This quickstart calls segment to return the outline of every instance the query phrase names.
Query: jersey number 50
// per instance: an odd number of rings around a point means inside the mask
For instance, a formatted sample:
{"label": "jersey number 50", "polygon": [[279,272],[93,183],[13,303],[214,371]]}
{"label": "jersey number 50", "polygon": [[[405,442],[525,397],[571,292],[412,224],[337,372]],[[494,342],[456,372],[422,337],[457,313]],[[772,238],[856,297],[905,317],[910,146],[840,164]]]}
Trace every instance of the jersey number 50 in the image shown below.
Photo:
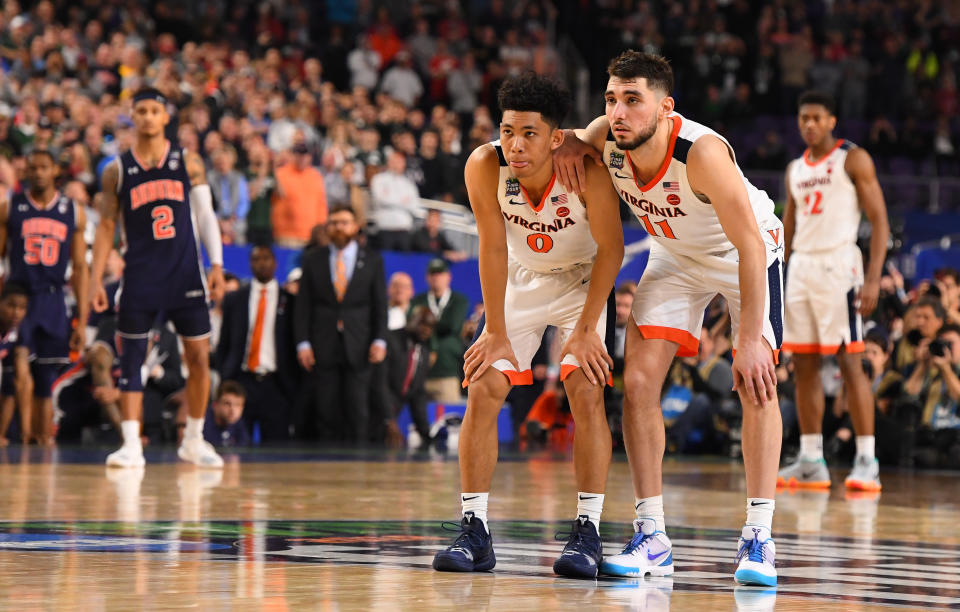
{"label": "jersey number 50", "polygon": [[152,226],[154,239],[159,240],[163,240],[172,238],[176,236],[176,229],[173,225],[173,211],[171,207],[167,205],[161,205],[153,209],[152,214],[153,222]]}
{"label": "jersey number 50", "polygon": [[29,265],[34,265],[41,264],[48,267],[56,265],[59,260],[60,248],[60,242],[56,239],[51,237],[37,236],[28,236],[25,241],[24,245],[25,249],[24,258],[25,263]]}

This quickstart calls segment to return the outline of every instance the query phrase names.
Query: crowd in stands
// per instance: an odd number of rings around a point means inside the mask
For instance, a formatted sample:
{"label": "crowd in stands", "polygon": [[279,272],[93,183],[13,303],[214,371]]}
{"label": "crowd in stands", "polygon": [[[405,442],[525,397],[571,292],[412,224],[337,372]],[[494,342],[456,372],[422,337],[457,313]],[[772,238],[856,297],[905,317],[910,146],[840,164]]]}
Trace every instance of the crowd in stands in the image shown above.
{"label": "crowd in stands", "polygon": [[[214,305],[214,366],[222,381],[207,420],[210,439],[222,445],[281,442],[292,438],[396,444],[407,432],[397,430],[394,418],[402,405],[410,405],[417,439],[431,439],[426,403],[462,403],[460,361],[482,313],[450,288],[449,263],[467,259],[445,233],[440,214],[423,206],[424,199],[467,205],[462,169],[470,150],[497,137],[495,95],[502,78],[528,69],[565,78],[574,59],[559,47],[568,38],[591,75],[591,99],[603,89],[607,60],[626,47],[661,52],[674,63],[678,108],[730,136],[745,168],[780,172],[801,150],[794,119],[797,93],[815,85],[839,99],[841,128],[876,157],[881,171],[956,175],[960,10],[955,3],[858,1],[759,2],[747,1],[506,2],[502,0],[377,2],[372,0],[184,2],[6,0],[0,13],[0,187],[22,189],[26,153],[38,147],[56,152],[64,193],[87,208],[88,242],[92,242],[100,174],[134,139],[129,97],[145,83],[159,88],[170,102],[169,139],[204,157],[225,244],[250,245],[252,281],[229,280],[225,302]],[[878,438],[883,462],[938,464],[959,460],[957,403],[960,398],[960,293],[953,270],[913,286],[890,266],[868,337],[864,366],[873,378],[880,411]],[[320,348],[313,346],[316,369],[305,370],[299,344],[312,341],[294,320],[307,305],[298,292],[325,272],[327,283],[338,282],[337,264],[324,271],[325,260],[352,242],[374,262],[380,250],[433,253],[425,293],[415,296],[409,274],[371,279],[365,305],[383,310],[383,326],[372,330],[357,366],[366,370],[366,423],[327,428],[325,386],[318,387]],[[677,359],[663,395],[670,452],[738,452],[739,409],[730,392],[730,341],[725,306],[719,299],[708,312],[698,358]],[[120,419],[108,342],[113,324],[109,316],[91,321],[90,346],[60,382],[60,440],[99,441]],[[159,325],[148,360],[144,437],[157,441],[174,440],[181,422],[183,375],[174,333]],[[569,425],[549,334],[534,371],[535,387],[516,389],[511,397],[513,425],[525,444],[554,439]],[[852,449],[841,388],[831,388],[830,428],[836,454]],[[300,267],[278,284],[275,255],[268,245],[304,250]],[[793,428],[790,357],[778,367],[786,429]],[[618,367],[622,367],[622,334],[631,298],[628,285],[617,291]],[[612,425],[616,430],[619,390],[607,397]],[[123,261],[111,258],[111,275],[119,279]],[[827,365],[824,380],[840,380]],[[351,218],[333,225],[334,213]]]}

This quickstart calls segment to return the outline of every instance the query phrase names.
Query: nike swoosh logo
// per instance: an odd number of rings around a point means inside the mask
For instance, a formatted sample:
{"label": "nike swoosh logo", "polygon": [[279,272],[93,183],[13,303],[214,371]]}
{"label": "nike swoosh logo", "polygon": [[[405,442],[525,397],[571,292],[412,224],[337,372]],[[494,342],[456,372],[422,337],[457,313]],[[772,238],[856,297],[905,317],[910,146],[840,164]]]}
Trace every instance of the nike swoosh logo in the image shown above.
{"label": "nike swoosh logo", "polygon": [[597,497],[595,496],[579,496],[579,500],[584,500],[597,499]]}
{"label": "nike swoosh logo", "polygon": [[469,501],[475,499],[476,499],[480,496],[474,496],[470,497],[464,497],[463,496],[462,501]]}
{"label": "nike swoosh logo", "polygon": [[509,202],[510,204],[515,205],[524,205],[527,203],[525,202],[518,202],[512,199],[510,199]]}
{"label": "nike swoosh logo", "polygon": [[801,474],[801,475],[803,479],[808,479],[812,477],[817,473],[815,472],[807,473],[805,472]]}
{"label": "nike swoosh logo", "polygon": [[751,504],[751,506],[767,505],[769,503],[767,502],[758,502],[752,501]]}
{"label": "nike swoosh logo", "polygon": [[660,551],[662,552],[656,554],[652,554],[648,552],[648,561],[652,561],[660,557],[661,557],[669,551]]}
{"label": "nike swoosh logo", "polygon": [[623,175],[618,172],[615,172],[615,176],[618,178],[625,179],[629,179],[632,177],[625,175]]}
{"label": "nike swoosh logo", "polygon": [[582,280],[581,285],[585,285],[589,283],[590,281],[589,277],[588,279],[586,279]]}

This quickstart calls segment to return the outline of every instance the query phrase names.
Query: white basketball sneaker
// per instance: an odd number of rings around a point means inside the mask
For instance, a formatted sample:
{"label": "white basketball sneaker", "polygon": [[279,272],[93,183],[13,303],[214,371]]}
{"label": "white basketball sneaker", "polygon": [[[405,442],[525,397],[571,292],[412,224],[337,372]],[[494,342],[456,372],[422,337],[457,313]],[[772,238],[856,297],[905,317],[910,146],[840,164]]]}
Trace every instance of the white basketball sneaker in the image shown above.
{"label": "white basketball sneaker", "polygon": [[223,469],[223,461],[212,445],[201,438],[193,438],[187,439],[185,436],[178,450],[178,456],[183,460],[194,464],[201,468],[218,469]]}
{"label": "white basketball sneaker", "polygon": [[142,448],[139,444],[135,445],[129,445],[125,444],[119,449],[107,456],[106,463],[106,467],[127,468],[140,468],[145,466],[145,460],[143,454]]}
{"label": "white basketball sneaker", "polygon": [[776,586],[777,582],[777,574],[775,566],[775,544],[767,528],[750,525],[746,525],[742,530],[737,558],[738,566],[734,576],[736,582],[743,585]]}
{"label": "white basketball sneaker", "polygon": [[648,519],[634,519],[635,534],[620,554],[603,559],[599,572],[611,576],[634,577],[642,577],[647,574],[658,577],[673,575],[672,544],[664,532],[656,529],[656,522]]}
{"label": "white basketball sneaker", "polygon": [[811,489],[829,489],[831,485],[831,478],[825,462],[822,458],[812,460],[800,457],[796,462],[780,470],[778,474],[777,487],[795,487]]}
{"label": "white basketball sneaker", "polygon": [[882,487],[879,478],[879,464],[877,459],[873,457],[864,457],[858,456],[855,460],[853,468],[850,474],[845,480],[845,485],[847,489],[858,491],[880,491]]}

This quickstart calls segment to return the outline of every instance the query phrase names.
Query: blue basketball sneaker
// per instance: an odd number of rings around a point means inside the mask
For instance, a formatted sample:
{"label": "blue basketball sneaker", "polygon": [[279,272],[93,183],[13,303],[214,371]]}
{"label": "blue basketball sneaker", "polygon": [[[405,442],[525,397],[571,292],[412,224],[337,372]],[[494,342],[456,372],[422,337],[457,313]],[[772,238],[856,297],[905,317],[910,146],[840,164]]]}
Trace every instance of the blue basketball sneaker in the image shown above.
{"label": "blue basketball sneaker", "polygon": [[747,525],[743,528],[739,544],[739,551],[737,556],[738,566],[734,576],[736,582],[743,585],[777,586],[777,574],[775,566],[775,544],[767,528]]}
{"label": "blue basketball sneaker", "polygon": [[642,577],[647,574],[657,577],[673,575],[672,544],[664,532],[656,529],[656,521],[648,519],[636,519],[634,523],[635,533],[630,541],[619,554],[604,559],[599,570],[605,575],[627,577]]}
{"label": "blue basketball sneaker", "polygon": [[554,562],[553,569],[556,574],[569,577],[582,578],[596,578],[602,557],[602,541],[593,523],[585,516],[581,515],[573,523],[573,528],[569,534],[558,534],[558,539],[564,537],[568,538],[560,557]]}
{"label": "blue basketball sneaker", "polygon": [[443,528],[452,531],[460,530],[460,534],[452,545],[436,554],[432,564],[434,569],[440,571],[466,572],[475,571],[486,571],[491,569],[497,564],[492,544],[492,538],[481,519],[475,517],[474,512],[466,512],[460,524],[452,523],[443,523]]}

